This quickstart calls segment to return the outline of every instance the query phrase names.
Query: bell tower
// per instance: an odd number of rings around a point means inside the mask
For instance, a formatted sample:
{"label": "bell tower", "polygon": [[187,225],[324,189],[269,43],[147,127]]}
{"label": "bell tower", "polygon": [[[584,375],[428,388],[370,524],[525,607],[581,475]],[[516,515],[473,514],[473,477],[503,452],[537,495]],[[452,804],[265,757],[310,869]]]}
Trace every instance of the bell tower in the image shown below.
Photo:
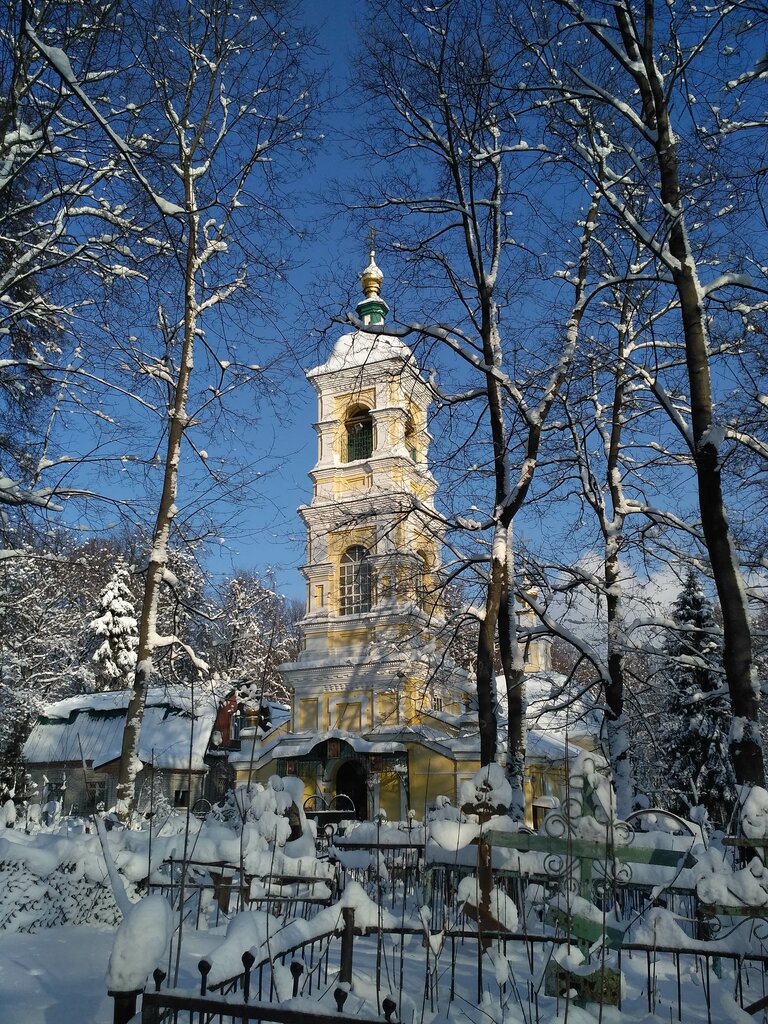
{"label": "bell tower", "polygon": [[306,374],[317,394],[318,458],[311,472],[312,501],[298,509],[307,529],[306,564],[301,568],[307,582],[306,614],[300,625],[304,646],[298,661],[280,670],[294,693],[293,731],[341,729],[365,733],[378,727],[412,724],[425,706],[452,707],[460,714],[464,687],[453,669],[425,665],[426,652],[435,652],[435,636],[442,624],[439,602],[441,540],[434,513],[435,480],[428,465],[430,437],[426,426],[431,393],[409,348],[396,337],[377,332],[389,311],[381,293],[383,275],[371,250],[370,261],[360,277],[364,297],[356,309],[364,328],[339,337],[327,361]]}
{"label": "bell tower", "polygon": [[361,328],[340,336],[326,361],[306,374],[317,395],[317,460],[311,472],[312,499],[299,510],[307,531],[306,561],[302,569],[307,589],[305,614],[299,625],[302,649],[296,661],[278,668],[292,695],[290,720],[261,739],[254,730],[243,730],[241,751],[234,762],[239,782],[264,779],[273,774],[299,776],[304,782],[305,808],[308,812],[366,818],[382,809],[393,818],[405,818],[409,807],[425,807],[441,793],[457,799],[461,780],[477,770],[477,753],[460,734],[469,689],[466,673],[455,666],[447,654],[440,603],[440,568],[442,540],[434,505],[436,482],[430,470],[427,419],[431,393],[408,346],[382,329],[389,309],[381,294],[383,275],[373,253],[360,278],[364,297],[356,308]]}
{"label": "bell tower", "polygon": [[[306,374],[318,396],[318,459],[310,475],[313,485],[312,501],[299,510],[307,529],[307,563],[303,569],[308,584],[307,611],[304,627],[307,655],[354,655],[384,637],[397,638],[397,625],[411,624],[434,613],[435,574],[439,559],[439,539],[434,533],[433,501],[436,485],[428,466],[427,412],[431,396],[410,351],[400,340],[366,329],[341,336],[326,363]],[[379,293],[382,277],[373,253],[361,279],[366,298],[356,308],[366,328],[381,325],[388,310]]]}

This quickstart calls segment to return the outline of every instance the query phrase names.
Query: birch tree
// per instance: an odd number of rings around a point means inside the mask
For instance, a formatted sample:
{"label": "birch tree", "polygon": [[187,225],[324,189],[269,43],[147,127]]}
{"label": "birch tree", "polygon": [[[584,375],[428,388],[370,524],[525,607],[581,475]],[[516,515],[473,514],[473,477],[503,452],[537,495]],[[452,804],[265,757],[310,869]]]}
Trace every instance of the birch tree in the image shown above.
{"label": "birch tree", "polygon": [[139,245],[127,217],[119,215],[103,198],[103,189],[118,174],[115,159],[99,134],[30,39],[27,28],[67,49],[85,74],[106,83],[113,75],[103,65],[119,31],[114,3],[64,4],[50,0],[33,5],[24,0],[18,4],[6,4],[0,14],[0,237],[0,504],[54,509],[81,487],[71,478],[74,459],[52,456],[49,439],[59,413],[63,388],[80,388],[79,414],[93,425],[94,391],[103,388],[92,369],[98,360],[92,351],[82,354],[86,327],[109,283],[107,271],[131,273],[133,261],[130,244]]}
{"label": "birch tree", "polygon": [[409,323],[400,332],[438,343],[462,365],[466,388],[460,392],[435,391],[439,406],[461,409],[465,422],[483,423],[492,483],[484,516],[465,516],[452,525],[486,537],[488,571],[479,629],[476,671],[481,763],[492,763],[497,757],[494,660],[498,649],[505,676],[509,711],[507,765],[515,796],[513,814],[523,815],[522,775],[525,758],[524,655],[517,641],[516,584],[513,562],[512,524],[529,493],[549,412],[573,357],[587,289],[589,241],[597,219],[597,204],[582,192],[585,210],[570,206],[571,228],[581,222],[573,283],[564,314],[548,316],[546,331],[527,328],[536,338],[527,352],[514,311],[528,291],[524,271],[540,274],[526,250],[537,249],[551,274],[557,268],[543,255],[546,233],[535,220],[543,182],[562,188],[563,176],[538,148],[536,114],[507,87],[522,72],[512,34],[492,5],[451,0],[442,4],[373,3],[365,37],[366,54],[376,52],[376,61],[365,58],[357,67],[377,125],[370,141],[378,160],[388,163],[365,207],[389,219],[393,250],[403,262],[403,272],[426,292],[431,313],[443,312],[445,321]]}
{"label": "birch tree", "polygon": [[[738,782],[764,785],[765,775],[758,725],[759,689],[753,671],[752,641],[744,578],[728,518],[723,463],[725,429],[712,376],[711,325],[745,325],[764,308],[766,269],[758,251],[751,249],[755,226],[744,201],[745,191],[734,175],[761,167],[760,136],[747,127],[765,124],[761,109],[755,119],[755,100],[738,93],[739,74],[726,80],[721,65],[740,65],[743,73],[754,71],[755,60],[743,43],[735,50],[727,44],[736,39],[747,4],[718,3],[699,10],[689,5],[679,8],[650,1],[582,4],[576,0],[559,0],[546,9],[530,6],[525,20],[520,9],[509,13],[527,39],[543,104],[554,113],[552,128],[564,152],[598,185],[605,208],[642,255],[629,277],[655,275],[666,316],[656,322],[655,332],[662,363],[672,346],[679,346],[685,369],[686,400],[680,404],[663,373],[649,370],[647,383],[674,426],[694,467],[702,532],[723,616],[723,660],[733,714],[730,750]],[[632,196],[644,198],[642,219],[635,216]],[[745,132],[757,147],[750,153],[745,148]]]}
{"label": "birch tree", "polygon": [[[212,401],[244,386],[250,361],[233,361],[216,352],[224,307],[260,285],[268,287],[268,274],[279,268],[279,237],[273,225],[281,226],[277,188],[283,156],[305,149],[304,132],[313,107],[309,97],[314,82],[302,69],[305,41],[293,30],[290,7],[232,0],[207,11],[185,0],[160,0],[153,4],[123,8],[127,33],[136,51],[129,79],[134,92],[142,97],[140,111],[146,144],[132,148],[110,123],[110,105],[93,96],[62,53],[31,34],[32,40],[112,145],[126,175],[143,191],[172,242],[160,295],[155,291],[156,329],[161,355],[150,360],[134,349],[136,369],[168,390],[162,479],[145,578],[135,676],[123,740],[118,783],[117,812],[128,819],[134,805],[141,717],[156,650],[181,643],[179,636],[158,634],[158,599],[164,579],[173,582],[168,570],[168,551],[179,510],[180,471],[185,452],[204,460],[206,456],[189,436]],[[209,372],[203,387],[193,391],[195,361],[203,360]],[[186,653],[199,672],[206,672],[206,663],[187,647]]]}

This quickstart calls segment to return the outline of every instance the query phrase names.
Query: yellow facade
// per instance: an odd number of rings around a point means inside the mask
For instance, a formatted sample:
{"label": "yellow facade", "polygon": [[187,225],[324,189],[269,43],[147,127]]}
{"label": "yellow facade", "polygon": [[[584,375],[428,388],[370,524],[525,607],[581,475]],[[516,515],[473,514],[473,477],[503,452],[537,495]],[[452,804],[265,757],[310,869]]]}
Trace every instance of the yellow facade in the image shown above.
{"label": "yellow facade", "polygon": [[[469,687],[466,674],[455,667],[440,644],[442,536],[434,506],[436,483],[429,469],[428,410],[432,394],[409,349],[398,340],[380,333],[388,309],[380,296],[381,275],[372,256],[364,275],[368,290],[357,312],[365,327],[339,338],[326,362],[307,373],[318,400],[318,460],[310,475],[313,484],[311,502],[299,509],[307,530],[306,613],[300,624],[303,648],[297,661],[280,669],[294,696],[290,726],[259,753],[254,747],[251,766],[242,761],[237,778],[266,779],[278,767],[303,779],[306,797],[329,805],[342,794],[351,797],[359,817],[383,810],[393,820],[412,809],[422,817],[440,795],[457,802],[461,784],[479,769],[479,744],[476,758],[459,741],[459,719],[464,713]],[[533,772],[526,779],[528,803],[552,786]]]}

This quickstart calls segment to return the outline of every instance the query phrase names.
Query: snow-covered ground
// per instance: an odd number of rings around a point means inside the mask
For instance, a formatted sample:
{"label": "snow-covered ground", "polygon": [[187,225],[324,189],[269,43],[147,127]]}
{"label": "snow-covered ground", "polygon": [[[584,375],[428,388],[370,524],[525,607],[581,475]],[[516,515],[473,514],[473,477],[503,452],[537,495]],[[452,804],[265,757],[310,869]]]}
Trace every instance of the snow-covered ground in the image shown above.
{"label": "snow-covered ground", "polygon": [[[106,974],[116,930],[64,926],[29,934],[0,932],[0,1021],[4,1024],[111,1024],[113,1017],[113,1001],[107,994]],[[185,936],[180,981],[190,986],[197,975],[195,964],[211,949],[213,933],[189,931]]]}
{"label": "snow-covered ground", "polygon": [[[107,988],[139,989],[157,965],[173,973],[177,946],[166,947],[179,918],[169,909],[179,896],[179,858],[188,844],[193,859],[213,867],[224,861],[250,878],[251,910],[225,914],[214,897],[215,872],[201,883],[201,869],[189,869],[178,988],[199,992],[198,961],[210,962],[209,985],[239,974],[246,950],[264,967],[265,994],[273,982],[280,1005],[294,1004],[289,963],[295,956],[305,964],[295,1005],[309,1018],[319,1002],[333,1014],[344,907],[354,911],[356,927],[372,931],[354,938],[353,974],[344,1015],[380,1019],[384,997],[395,998],[403,1024],[547,1024],[566,1019],[572,1024],[638,1024],[679,1019],[688,1024],[765,1024],[766,1014],[751,1016],[739,1008],[764,997],[768,979],[760,959],[768,949],[768,874],[759,858],[734,871],[721,847],[704,845],[702,835],[648,830],[636,834],[614,818],[610,788],[589,757],[570,781],[583,813],[548,816],[550,835],[516,835],[514,824],[495,817],[493,866],[497,873],[484,926],[540,938],[496,939],[478,962],[478,938],[472,932],[480,910],[477,818],[447,806],[425,823],[371,823],[352,826],[333,852],[341,868],[337,891],[331,861],[316,859],[314,839],[299,812],[300,836],[293,840],[288,816],[302,782],[277,778],[232,802],[233,819],[186,822],[196,830],[186,838],[170,819],[154,832],[122,830],[97,835],[65,827],[31,834],[8,828],[0,838],[0,1024],[112,1024],[113,1005]],[[636,903],[624,889],[604,907],[575,894],[560,875],[549,875],[543,854],[558,841],[559,826],[583,846],[612,834],[610,862],[623,851],[635,869]],[[577,975],[607,968],[621,973],[621,1007],[579,1007],[570,999],[545,995],[556,963],[572,971],[567,985],[593,984]],[[768,792],[753,790],[744,804],[744,828],[759,843],[768,824]],[[503,773],[484,769],[472,782],[466,801],[507,798]],[[710,939],[695,907],[723,904],[732,911],[710,911],[726,928]],[[283,878],[297,891],[272,902]],[[594,939],[591,967],[578,967]],[[145,896],[148,875],[156,890]]]}
{"label": "snow-covered ground", "polygon": [[[28,935],[0,933],[0,1020],[5,1024],[111,1024],[113,1007],[104,978],[115,932],[81,927],[62,927]],[[457,999],[448,1008],[446,1004],[449,982],[446,962],[438,984],[435,1004],[424,998],[423,952],[406,957],[406,981],[403,988],[405,1020],[433,1022],[485,1020],[507,1024],[530,1024],[527,1009],[508,1009],[503,1018],[493,1000],[477,1011],[476,968],[471,957],[465,958],[456,974]],[[605,1005],[600,1016],[597,1007],[581,1008],[571,1002],[566,1012],[566,1001],[541,996],[538,1001],[538,1024],[550,1024],[567,1020],[571,1024],[635,1024],[656,1024],[670,1017],[648,1014],[644,963],[625,963],[625,1003],[623,1012]],[[683,967],[682,983],[685,991],[683,1018],[684,1024],[704,1024],[708,1018],[704,996],[705,978],[693,959]],[[763,1016],[749,1016],[735,1004],[729,983],[714,986],[710,1019],[718,1024],[762,1024]],[[192,987],[196,964],[224,934],[188,931],[185,938],[180,985]],[[375,1015],[375,997],[365,976],[376,958],[361,950],[348,1010],[354,1015]],[[660,997],[671,992],[676,984],[674,971],[670,965],[660,965],[655,979]],[[509,956],[513,971],[524,971],[522,949],[519,957]],[[372,997],[373,1006],[363,1002],[365,995]],[[486,970],[493,972],[489,961]]]}

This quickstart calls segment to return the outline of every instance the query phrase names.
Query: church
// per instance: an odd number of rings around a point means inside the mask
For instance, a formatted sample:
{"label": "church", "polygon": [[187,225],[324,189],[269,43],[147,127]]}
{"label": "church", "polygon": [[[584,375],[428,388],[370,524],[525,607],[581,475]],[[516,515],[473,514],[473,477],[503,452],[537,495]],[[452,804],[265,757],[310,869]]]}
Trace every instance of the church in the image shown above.
{"label": "church", "polygon": [[[291,719],[264,735],[254,724],[241,731],[241,749],[234,764],[238,784],[292,775],[302,778],[307,809],[338,809],[362,820],[383,812],[392,820],[404,820],[411,809],[421,818],[440,796],[456,803],[461,785],[480,768],[479,742],[472,681],[449,657],[445,619],[440,605],[441,531],[433,500],[438,486],[430,470],[428,416],[431,393],[411,351],[400,340],[377,332],[389,310],[381,294],[383,277],[373,253],[360,278],[364,297],[356,309],[363,328],[339,337],[327,361],[306,374],[317,395],[317,461],[310,474],[312,497],[299,511],[306,528],[306,613],[299,625],[303,647],[297,661],[281,666],[280,671],[292,694]],[[545,806],[564,779],[572,745],[558,733],[530,731],[526,788],[531,813],[537,799]],[[527,665],[533,671],[547,669],[548,648],[543,644],[529,650]]]}

